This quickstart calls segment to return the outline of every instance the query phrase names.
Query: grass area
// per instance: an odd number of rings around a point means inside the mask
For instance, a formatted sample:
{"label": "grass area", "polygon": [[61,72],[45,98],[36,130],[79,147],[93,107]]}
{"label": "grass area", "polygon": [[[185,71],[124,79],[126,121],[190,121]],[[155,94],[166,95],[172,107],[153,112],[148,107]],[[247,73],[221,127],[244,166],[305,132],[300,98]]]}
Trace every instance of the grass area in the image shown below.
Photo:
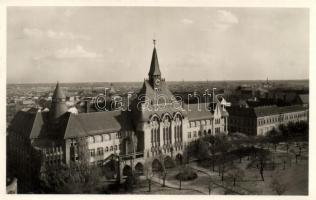
{"label": "grass area", "polygon": [[150,193],[148,189],[148,185],[147,181],[142,181],[138,187],[134,189],[133,194],[149,194],[168,195],[178,195],[191,194],[191,195],[195,194],[199,194],[200,195],[201,193],[191,190],[180,190],[166,187],[162,187],[161,184],[155,183],[153,182],[151,186],[151,191]]}
{"label": "grass area", "polygon": [[[285,169],[283,161],[288,155],[284,152],[277,152],[272,155],[274,155],[275,169],[273,170],[270,163],[268,168],[263,171],[265,180],[262,182],[259,170],[255,167],[247,168],[251,161],[244,157],[241,164],[238,159],[234,161],[234,165],[240,169],[243,170],[244,174],[241,178],[237,179],[236,187],[232,187],[236,191],[246,191],[250,194],[277,195],[277,193],[274,189],[272,185],[273,180],[276,180],[284,189],[283,195],[308,195],[308,160],[307,151],[303,152],[299,158],[296,164],[294,155],[288,154],[292,156],[290,164],[290,159],[286,160]],[[229,174],[230,170],[225,172],[224,182],[221,181],[220,177],[216,176],[212,176],[213,181],[219,184],[231,186],[233,181],[231,178],[227,177],[227,174]]]}
{"label": "grass area", "polygon": [[[179,190],[179,180],[176,179],[176,175],[180,173],[180,168],[176,167],[167,170],[166,182],[174,188],[162,187],[162,179],[160,183],[152,182],[151,188],[151,192],[148,191],[148,182],[145,180],[140,180],[137,186],[130,192],[127,194],[155,194],[166,195],[175,194],[179,195],[186,194],[208,194],[210,181],[212,182],[211,190],[211,194],[221,195],[226,194],[240,194],[263,195],[278,195],[276,189],[282,189],[280,193],[283,195],[308,195],[308,149],[303,149],[297,163],[296,163],[294,154],[290,153],[287,154],[283,145],[279,145],[276,152],[271,148],[268,150],[273,154],[272,159],[269,160],[264,170],[264,182],[262,179],[256,164],[250,165],[253,161],[246,156],[242,158],[242,162],[240,163],[238,158],[227,163],[223,182],[218,172],[218,165],[215,166],[215,172],[211,171],[209,166],[207,167],[200,163],[192,163],[188,165],[197,165],[201,168],[205,167],[204,169],[207,173],[196,170],[197,178],[189,181],[182,181],[181,184],[182,190]],[[236,177],[236,186],[233,185],[233,178],[228,174],[237,169],[242,170],[242,176]],[[154,177],[160,177],[157,173]],[[119,190],[121,194],[126,192]],[[291,148],[295,148],[293,143]],[[274,161],[274,169],[273,166],[272,161]],[[276,186],[275,182],[279,184]]]}
{"label": "grass area", "polygon": [[[259,171],[255,165],[249,168],[249,164],[253,161],[247,159],[247,157],[243,157],[241,164],[238,158],[232,162],[235,168],[237,167],[243,171],[243,176],[236,179],[236,186],[233,186],[233,179],[228,175],[233,169],[228,166],[224,176],[224,181],[221,180],[221,176],[218,175],[218,171],[212,172],[209,168],[205,168],[212,175],[210,176],[205,173],[197,171],[197,178],[190,181],[183,181],[181,184],[183,188],[197,188],[205,194],[208,194],[208,190],[210,179],[212,182],[212,194],[222,195],[225,194],[239,194],[266,195],[277,195],[276,189],[277,187],[271,183],[276,180],[283,190],[282,195],[308,195],[308,151],[303,151],[301,156],[299,158],[297,164],[295,161],[295,156],[290,153],[291,159],[286,159],[285,170],[283,160],[289,155],[280,148],[275,152],[271,148],[270,150],[273,154],[275,164],[275,168],[273,170],[271,162],[269,165],[263,172],[265,181],[262,181]],[[152,190],[151,194],[202,194],[192,190],[183,190],[173,189],[165,187],[161,187],[162,181],[161,184],[155,183],[152,184]],[[179,186],[179,181],[175,177],[179,172],[179,168],[175,167],[176,168],[169,169],[167,174],[166,181],[176,186]],[[140,185],[140,187],[134,190],[135,194],[148,194],[148,184],[145,182]],[[216,165],[215,170],[219,169]]]}

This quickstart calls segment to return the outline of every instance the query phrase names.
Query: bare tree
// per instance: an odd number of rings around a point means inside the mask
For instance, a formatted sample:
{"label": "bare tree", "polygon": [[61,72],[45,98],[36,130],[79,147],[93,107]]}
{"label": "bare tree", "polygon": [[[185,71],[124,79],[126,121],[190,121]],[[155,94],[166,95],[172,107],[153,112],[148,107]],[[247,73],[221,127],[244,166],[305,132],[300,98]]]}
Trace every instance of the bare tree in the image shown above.
{"label": "bare tree", "polygon": [[148,192],[151,192],[152,181],[152,177],[154,176],[152,169],[151,162],[147,161],[144,164],[144,170],[147,182],[148,182]]}
{"label": "bare tree", "polygon": [[161,164],[161,168],[160,172],[163,180],[163,185],[161,186],[165,187],[165,182],[167,175],[168,172],[166,167],[166,163],[164,161],[164,156],[161,152],[158,157],[158,161],[159,160]]}
{"label": "bare tree", "polygon": [[241,169],[235,166],[233,166],[228,173],[228,177],[230,177],[233,181],[233,185],[235,188],[236,184],[237,179],[238,180],[242,180],[244,176],[244,171]]}

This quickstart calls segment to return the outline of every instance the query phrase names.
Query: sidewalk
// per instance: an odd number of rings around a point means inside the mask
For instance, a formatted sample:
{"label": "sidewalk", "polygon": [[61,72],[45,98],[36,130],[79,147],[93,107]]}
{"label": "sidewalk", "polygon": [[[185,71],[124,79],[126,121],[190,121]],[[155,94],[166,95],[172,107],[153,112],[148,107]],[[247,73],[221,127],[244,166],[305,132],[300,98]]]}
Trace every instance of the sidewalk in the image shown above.
{"label": "sidewalk", "polygon": [[[208,194],[208,191],[206,192],[197,187],[193,186],[189,187],[191,188],[184,187],[182,184],[181,190],[189,190],[198,192],[202,194]],[[167,180],[165,180],[165,187],[166,187],[174,189],[179,190],[179,185],[172,183]],[[153,178],[152,176],[152,181],[162,185],[163,180],[159,178],[154,176]]]}
{"label": "sidewalk", "polygon": [[[238,193],[236,190],[237,186],[236,188],[232,188],[228,186],[222,185],[224,184],[219,184],[213,181],[211,181],[212,183],[218,187],[225,188],[223,189],[229,190],[235,193],[240,195],[244,195],[249,194],[249,191],[245,190],[244,188],[238,187]],[[204,168],[200,167],[195,164],[191,163],[190,165],[189,163],[189,167],[190,167],[195,170],[203,173],[209,176],[210,177],[214,176],[218,176],[218,173],[210,171]]]}

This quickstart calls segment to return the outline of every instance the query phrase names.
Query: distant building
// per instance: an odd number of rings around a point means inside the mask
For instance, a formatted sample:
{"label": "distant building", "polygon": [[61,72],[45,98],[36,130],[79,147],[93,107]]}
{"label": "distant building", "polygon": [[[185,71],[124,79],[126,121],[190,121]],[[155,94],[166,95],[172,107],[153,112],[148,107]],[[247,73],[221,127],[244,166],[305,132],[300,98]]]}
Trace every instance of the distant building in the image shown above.
{"label": "distant building", "polygon": [[274,128],[278,128],[279,124],[286,124],[290,122],[304,121],[308,121],[308,109],[300,105],[296,105],[292,106],[281,107],[273,106],[251,107],[233,107],[227,108],[229,115],[229,132],[241,132],[246,134],[255,136],[258,135],[265,135]]}

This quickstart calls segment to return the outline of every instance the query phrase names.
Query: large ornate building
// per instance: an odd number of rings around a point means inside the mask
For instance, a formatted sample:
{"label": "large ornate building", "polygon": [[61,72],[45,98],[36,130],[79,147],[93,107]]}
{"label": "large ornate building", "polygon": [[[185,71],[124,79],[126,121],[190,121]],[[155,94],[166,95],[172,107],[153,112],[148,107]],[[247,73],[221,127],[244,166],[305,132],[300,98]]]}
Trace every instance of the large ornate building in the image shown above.
{"label": "large ornate building", "polygon": [[121,170],[123,174],[130,169],[143,170],[144,162],[155,162],[155,158],[159,155],[170,158],[177,159],[181,162],[185,149],[194,141],[201,137],[210,134],[227,133],[228,113],[217,99],[210,109],[210,103],[196,104],[184,104],[176,99],[168,88],[167,84],[160,71],[156,47],[154,47],[148,77],[144,82],[137,96],[130,105],[130,111],[116,110],[112,111],[81,113],[68,113],[65,101],[65,96],[58,82],[53,95],[51,109],[44,111],[33,109],[18,112],[8,128],[8,162],[11,168],[36,171],[29,161],[36,156],[40,160],[38,166],[44,166],[58,165],[62,163],[68,164],[81,159],[78,149],[80,138],[87,142],[87,149],[89,153],[89,161],[91,165],[103,165],[110,157],[117,156],[121,161]]}

